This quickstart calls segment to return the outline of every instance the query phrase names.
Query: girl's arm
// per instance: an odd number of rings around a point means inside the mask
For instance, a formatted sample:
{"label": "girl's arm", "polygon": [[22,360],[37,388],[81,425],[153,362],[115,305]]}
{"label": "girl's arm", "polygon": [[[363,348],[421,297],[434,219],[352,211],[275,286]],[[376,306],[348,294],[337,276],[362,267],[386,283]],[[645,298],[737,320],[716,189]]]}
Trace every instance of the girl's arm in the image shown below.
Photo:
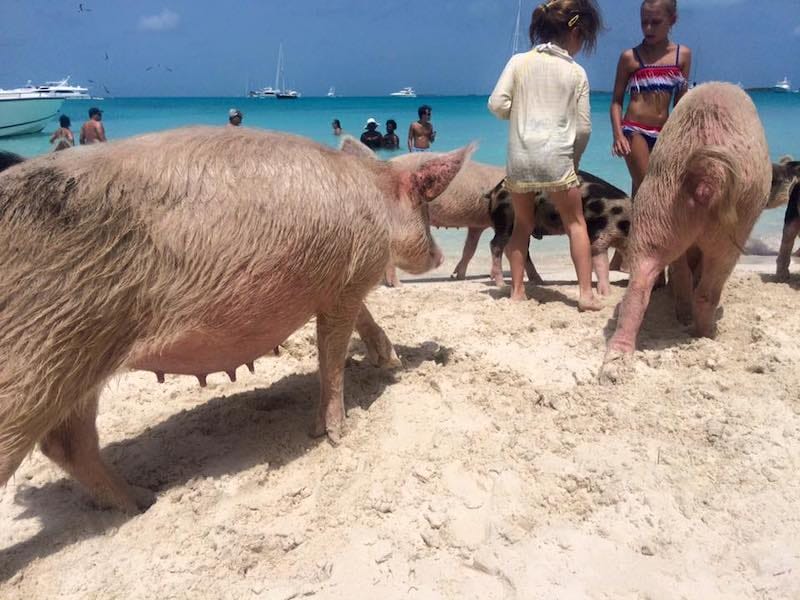
{"label": "girl's arm", "polygon": [[489,99],[488,104],[489,110],[500,119],[509,119],[512,105],[513,95],[515,57],[512,57],[507,64],[502,73]]}
{"label": "girl's arm", "polygon": [[610,115],[613,139],[612,153],[616,156],[627,156],[630,152],[630,145],[622,130],[622,112],[625,94],[625,89],[631,73],[627,65],[628,61],[626,54],[630,51],[624,51],[620,57],[617,67],[610,109]]}
{"label": "girl's arm", "polygon": [[686,85],[675,94],[673,106],[677,105],[678,101],[685,95],[688,90],[690,74],[691,72],[691,61],[692,57],[690,48],[681,45],[681,56],[679,57],[681,69],[686,81]]}
{"label": "girl's arm", "polygon": [[578,171],[580,160],[588,144],[592,128],[591,124],[590,91],[588,80],[584,74],[578,97],[578,105],[576,129],[576,135],[573,149],[573,153],[576,173]]}

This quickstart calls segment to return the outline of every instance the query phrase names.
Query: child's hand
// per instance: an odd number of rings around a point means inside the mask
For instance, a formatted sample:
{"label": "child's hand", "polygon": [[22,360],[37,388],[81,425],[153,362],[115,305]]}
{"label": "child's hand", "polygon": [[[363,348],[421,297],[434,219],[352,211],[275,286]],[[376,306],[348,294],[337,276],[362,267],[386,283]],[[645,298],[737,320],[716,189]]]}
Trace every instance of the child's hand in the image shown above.
{"label": "child's hand", "polygon": [[630,145],[628,140],[624,135],[619,137],[615,137],[614,143],[612,147],[612,155],[619,157],[624,157],[630,154]]}

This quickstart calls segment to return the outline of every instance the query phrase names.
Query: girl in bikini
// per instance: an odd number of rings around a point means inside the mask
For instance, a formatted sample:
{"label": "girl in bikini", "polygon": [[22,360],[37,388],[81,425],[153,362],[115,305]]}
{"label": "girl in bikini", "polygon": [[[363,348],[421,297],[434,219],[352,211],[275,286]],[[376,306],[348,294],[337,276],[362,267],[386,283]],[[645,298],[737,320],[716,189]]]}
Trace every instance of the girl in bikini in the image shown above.
{"label": "girl in bikini", "polygon": [[[643,0],[641,7],[641,25],[644,38],[641,44],[622,53],[618,63],[610,112],[614,141],[612,151],[614,155],[624,157],[632,179],[632,196],[634,196],[647,171],[650,154],[661,130],[669,115],[670,104],[675,105],[686,92],[691,65],[691,50],[687,47],[669,41],[669,34],[677,19],[677,0]],[[630,92],[630,100],[623,118],[623,103],[626,92]]]}

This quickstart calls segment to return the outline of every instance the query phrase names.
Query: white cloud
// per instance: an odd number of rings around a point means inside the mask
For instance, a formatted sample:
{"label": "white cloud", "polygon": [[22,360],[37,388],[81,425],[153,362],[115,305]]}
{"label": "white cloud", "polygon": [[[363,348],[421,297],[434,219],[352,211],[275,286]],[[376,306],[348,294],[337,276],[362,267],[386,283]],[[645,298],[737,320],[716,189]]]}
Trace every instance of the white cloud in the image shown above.
{"label": "white cloud", "polygon": [[164,31],[174,29],[178,24],[180,19],[179,15],[172,11],[165,8],[157,15],[141,17],[139,21],[139,28],[144,30],[155,31]]}

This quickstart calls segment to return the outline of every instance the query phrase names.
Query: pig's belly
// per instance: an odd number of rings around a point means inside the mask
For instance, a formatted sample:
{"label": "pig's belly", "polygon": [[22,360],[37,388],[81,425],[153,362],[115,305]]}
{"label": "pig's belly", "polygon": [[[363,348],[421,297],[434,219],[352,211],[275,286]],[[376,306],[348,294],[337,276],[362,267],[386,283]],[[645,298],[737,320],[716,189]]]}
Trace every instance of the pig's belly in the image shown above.
{"label": "pig's belly", "polygon": [[257,330],[222,331],[216,330],[203,330],[187,332],[166,344],[158,340],[151,340],[135,346],[125,366],[135,369],[164,373],[192,375],[205,375],[210,373],[235,371],[237,367],[250,363],[262,356],[272,353],[275,348],[308,320],[310,316],[294,322],[271,322],[268,327],[262,322]]}

